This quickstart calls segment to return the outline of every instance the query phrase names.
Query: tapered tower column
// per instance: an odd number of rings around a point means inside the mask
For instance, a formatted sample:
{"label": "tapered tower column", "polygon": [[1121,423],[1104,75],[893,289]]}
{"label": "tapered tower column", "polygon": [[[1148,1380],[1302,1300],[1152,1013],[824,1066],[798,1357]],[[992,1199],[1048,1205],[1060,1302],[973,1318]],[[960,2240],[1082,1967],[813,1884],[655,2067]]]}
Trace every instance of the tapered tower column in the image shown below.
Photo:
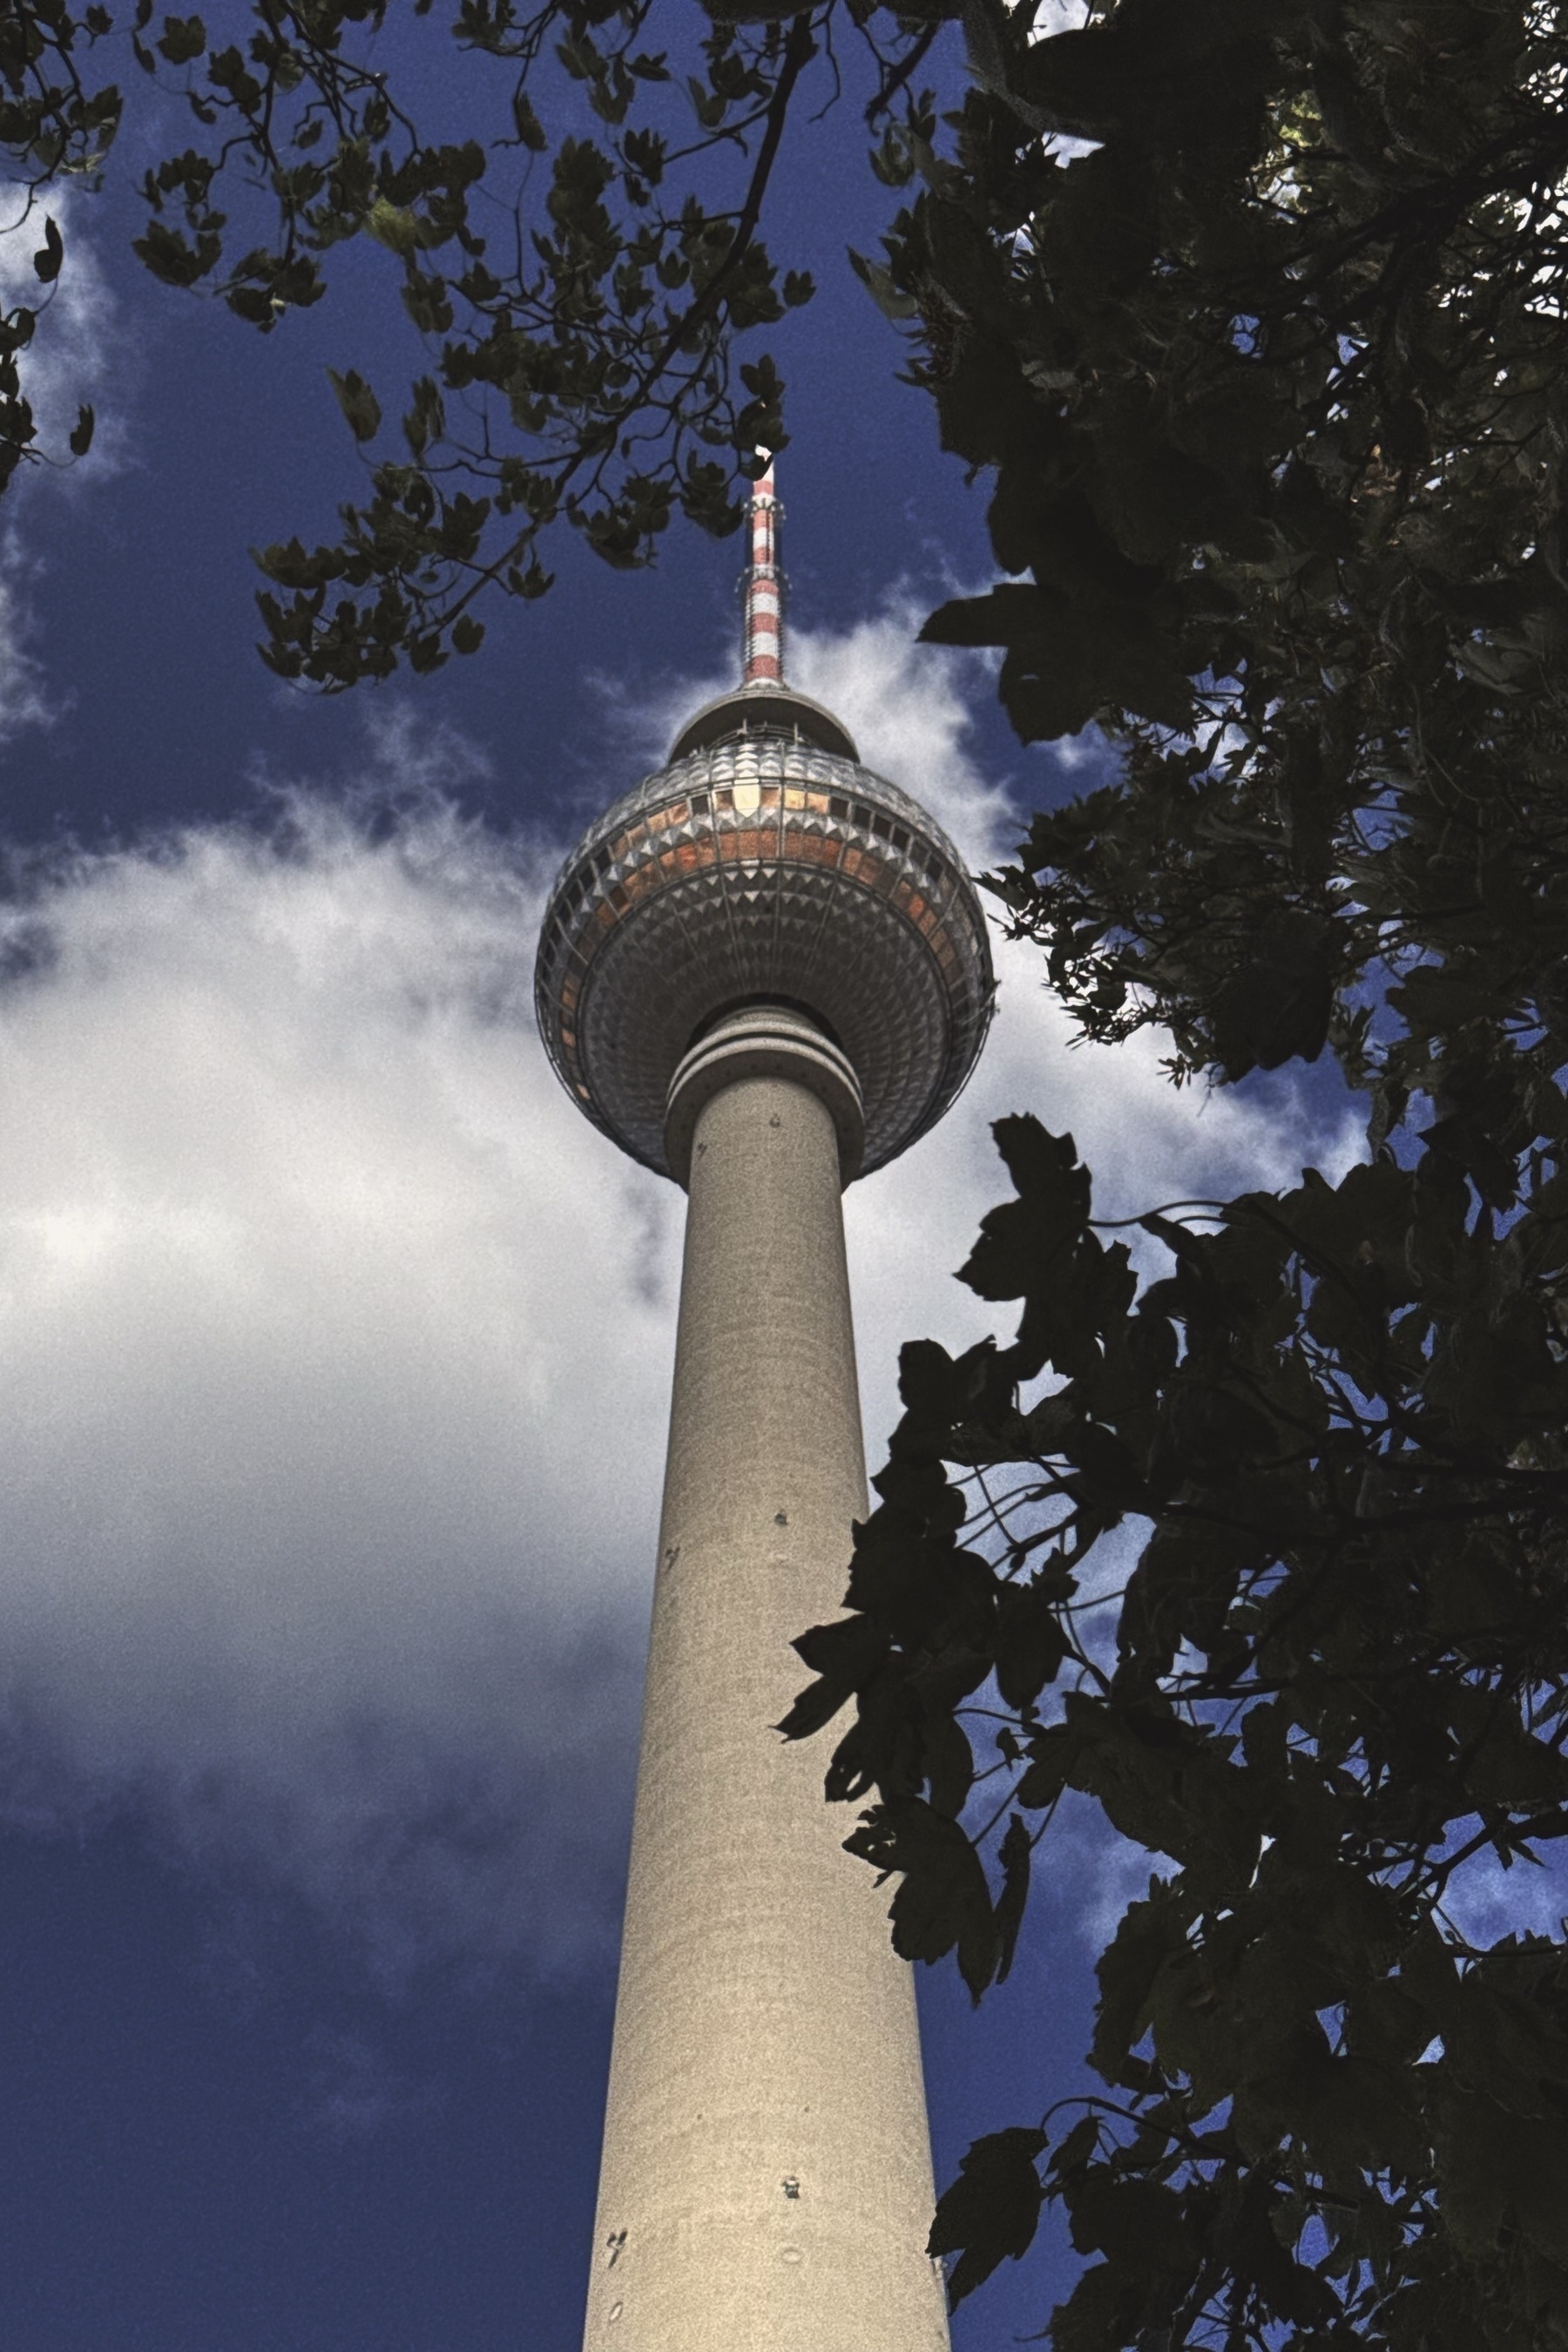
{"label": "tapered tower column", "polygon": [[808,1023],[784,1012],[742,1012],[689,1055],[672,1091],[672,1129],[689,1132],[689,1196],[674,1391],[620,1986],[585,2346],[597,2352],[935,2352],[947,2344],[942,2285],[924,2251],[932,2192],[910,1971],[889,1948],[885,1895],[839,1845],[843,1825],[823,1806],[819,1754],[782,1745],[773,1730],[802,1681],[793,1636],[840,1607],[852,1519],[865,1511],[866,1493],[840,1199],[844,1168],[858,1155],[859,1094],[847,1063]]}

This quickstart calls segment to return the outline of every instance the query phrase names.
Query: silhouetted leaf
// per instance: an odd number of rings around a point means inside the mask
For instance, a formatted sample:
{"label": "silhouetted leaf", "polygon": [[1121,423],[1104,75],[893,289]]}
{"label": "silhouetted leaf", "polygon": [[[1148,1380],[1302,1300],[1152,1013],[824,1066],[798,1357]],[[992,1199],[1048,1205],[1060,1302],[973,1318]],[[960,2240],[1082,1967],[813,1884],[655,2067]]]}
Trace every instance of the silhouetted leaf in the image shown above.
{"label": "silhouetted leaf", "polygon": [[34,269],[38,278],[45,283],[51,283],[58,277],[63,262],[63,243],[58,225],[52,216],[46,216],[44,224],[45,246],[34,255]]}
{"label": "silhouetted leaf", "polygon": [[353,370],[342,374],[329,367],[327,373],[339,404],[357,441],[363,442],[373,439],[380,428],[382,418],[381,408],[369,384]]}
{"label": "silhouetted leaf", "polygon": [[978,2138],[961,2160],[959,2179],[941,2196],[927,2249],[936,2258],[957,2254],[959,2259],[947,2273],[950,2305],[954,2308],[1006,2258],[1018,2259],[1028,2250],[1037,2231],[1043,2194],[1036,2162],[1047,2143],[1045,2130],[1012,2127]]}

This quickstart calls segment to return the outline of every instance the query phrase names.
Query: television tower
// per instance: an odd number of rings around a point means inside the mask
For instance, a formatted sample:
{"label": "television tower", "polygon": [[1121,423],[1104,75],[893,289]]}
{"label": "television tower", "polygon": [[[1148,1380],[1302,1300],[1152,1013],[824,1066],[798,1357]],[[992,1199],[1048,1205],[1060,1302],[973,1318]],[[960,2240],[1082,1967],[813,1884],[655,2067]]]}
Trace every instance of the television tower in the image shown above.
{"label": "television tower", "polygon": [[838,1610],[866,1486],[840,1197],[845,1183],[897,1156],[942,1117],[972,1071],[988,1025],[994,982],[979,903],[953,846],[914,801],[865,767],[841,723],[784,683],[773,477],[770,468],[751,496],[742,684],[690,718],[662,768],[609,807],[564,864],[544,919],[536,973],[537,1015],[552,1064],[584,1113],[632,1157],[678,1181],[689,1194],[675,1373],[628,1888],[584,2352],[946,2352],[944,2286],[924,2247],[934,2198],[910,1969],[891,1952],[884,1904],[864,1865],[843,1853],[814,1750],[783,1746],[773,1730],[803,1681],[792,1638]]}

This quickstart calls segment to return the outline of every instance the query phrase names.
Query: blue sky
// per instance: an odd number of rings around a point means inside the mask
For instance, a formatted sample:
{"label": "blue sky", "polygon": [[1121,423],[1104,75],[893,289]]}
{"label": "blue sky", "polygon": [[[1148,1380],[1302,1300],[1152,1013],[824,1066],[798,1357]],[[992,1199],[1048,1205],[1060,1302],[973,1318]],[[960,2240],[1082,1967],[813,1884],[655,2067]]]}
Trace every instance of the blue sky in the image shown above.
{"label": "blue sky", "polygon": [[[0,2344],[24,2352],[570,2352],[580,2328],[670,1349],[679,1200],[578,1120],[542,1063],[528,1001],[537,911],[555,863],[586,816],[656,761],[681,714],[735,671],[737,548],[676,533],[654,575],[615,576],[572,545],[544,604],[495,614],[484,653],[429,681],[328,703],[282,688],[257,662],[247,543],[325,530],[357,465],[324,368],[393,377],[402,352],[371,255],[321,307],[269,340],[149,282],[125,253],[133,215],[114,192],[70,202],[68,272],[35,360],[45,410],[99,401],[100,448],[74,476],[30,479],[0,517],[0,816],[12,871],[0,926],[0,1386],[10,1454],[0,1506]],[[900,346],[841,263],[845,241],[871,246],[886,205],[844,118],[799,134],[777,243],[825,291],[772,340],[792,386],[794,443],[781,465],[797,678],[842,712],[870,761],[924,798],[977,863],[1007,847],[1019,813],[1087,772],[1006,734],[981,664],[912,646],[921,613],[987,573],[982,493],[939,453],[928,403],[895,379]],[[1079,1135],[1109,1209],[1270,1176],[1350,1148],[1332,1090],[1268,1081],[1236,1101],[1170,1094],[1153,1045],[1074,1051],[1027,956],[1003,955],[1003,1011],[981,1074],[936,1138],[848,1198],[870,1458],[879,1459],[901,1338],[977,1336],[984,1310],[950,1278],[998,1184],[985,1122],[1024,1106]],[[1087,2021],[1093,1937],[1134,1878],[1081,1827],[1058,1841],[1017,1975],[976,2017],[945,1971],[921,1985],[940,2176],[977,2130],[1031,2118],[1071,2083]],[[1060,2271],[1009,2271],[959,2319],[960,2352],[1037,2326]]]}

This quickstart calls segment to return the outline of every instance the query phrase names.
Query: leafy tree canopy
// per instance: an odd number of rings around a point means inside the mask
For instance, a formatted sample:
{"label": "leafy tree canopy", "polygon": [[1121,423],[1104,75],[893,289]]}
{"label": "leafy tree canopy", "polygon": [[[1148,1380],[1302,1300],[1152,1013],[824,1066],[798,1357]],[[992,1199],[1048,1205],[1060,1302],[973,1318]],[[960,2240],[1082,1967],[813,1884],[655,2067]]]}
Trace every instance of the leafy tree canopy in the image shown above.
{"label": "leafy tree canopy", "polygon": [[[310,550],[296,539],[262,551],[265,657],[280,674],[334,688],[477,650],[485,630],[475,606],[500,593],[530,600],[549,589],[543,550],[552,525],[568,521],[613,565],[646,563],[675,511],[720,534],[739,523],[733,478],[784,441],[781,377],[765,352],[732,373],[731,341],[812,297],[809,272],[776,269],[759,232],[765,194],[802,82],[829,100],[843,38],[866,44],[876,65],[874,121],[883,176],[909,176],[908,145],[935,129],[930,100],[911,82],[948,4],[875,20],[874,0],[826,0],[800,14],[765,0],[716,0],[710,18],[646,0],[215,0],[206,16],[158,15],[154,1],[6,0],[0,11],[0,148],[40,236],[35,268],[45,289],[59,277],[65,247],[47,202],[51,184],[98,178],[144,77],[163,87],[153,123],[167,122],[171,98],[188,140],[142,174],[147,220],[134,249],[156,278],[212,295],[263,332],[323,298],[336,248],[366,239],[388,254],[405,310],[432,355],[396,427],[360,371],[332,374],[338,404],[370,462],[370,493],[341,508],[342,539]],[[40,452],[18,362],[36,329],[37,307],[20,303],[0,320],[0,488]],[[480,135],[431,138],[404,100],[422,79],[409,45],[432,13],[453,47],[445,85],[466,84],[462,117]],[[85,453],[93,420],[84,409],[71,447]]]}
{"label": "leafy tree canopy", "polygon": [[1368,1160],[1340,1181],[1147,1213],[1169,1271],[1141,1285],[1124,1242],[1098,1226],[1071,1139],[1015,1118],[996,1135],[1016,1196],[987,1217],[963,1279],[1022,1316],[1010,1347],[905,1351],[905,1413],[856,1549],[846,1619],[800,1642],[815,1677],[785,1726],[800,1737],[840,1714],[829,1794],[866,1803],[851,1848],[898,1877],[893,1935],[912,1957],[953,1954],[976,1996],[1008,1967],[1036,1850],[1069,1790],[1161,1865],[1100,1961],[1096,2095],[982,2140],[941,2202],[933,2240],[960,2297],[1030,2242],[1045,2199],[1061,2205],[1088,2268],[1049,2331],[1059,2352],[1385,2345],[1401,2352],[1536,2352],[1568,2342],[1568,1948],[1562,1935],[1489,1930],[1478,1871],[1530,1878],[1568,1831],[1568,576],[1564,576],[1566,11],[1514,0],[1105,0],[1070,29],[980,0],[967,20],[975,84],[873,275],[885,307],[906,319],[950,448],[995,478],[991,534],[1005,583],[934,615],[928,636],[1003,648],[1002,698],[1026,738],[1100,724],[1126,753],[1118,782],[1044,816],[994,888],[1093,1038],[1165,1024],[1176,1077],[1228,1081],[1331,1050],[1372,1105]]}

